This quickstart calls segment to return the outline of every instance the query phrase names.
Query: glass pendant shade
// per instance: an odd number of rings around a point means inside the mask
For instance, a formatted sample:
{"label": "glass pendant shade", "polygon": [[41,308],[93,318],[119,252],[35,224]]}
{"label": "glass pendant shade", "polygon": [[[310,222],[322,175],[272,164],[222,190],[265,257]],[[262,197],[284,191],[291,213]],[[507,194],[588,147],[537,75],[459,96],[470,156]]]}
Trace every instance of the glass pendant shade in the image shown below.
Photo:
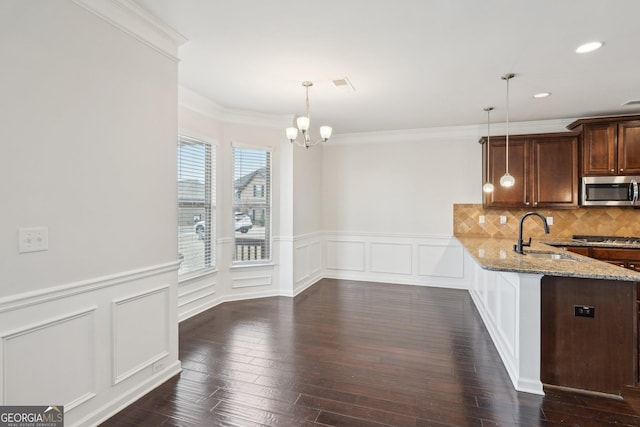
{"label": "glass pendant shade", "polygon": [[298,129],[293,127],[289,127],[287,128],[286,129],[286,135],[288,140],[293,141],[297,138],[298,133]]}
{"label": "glass pendant shade", "polygon": [[298,129],[301,131],[305,131],[305,132],[309,129],[310,121],[309,117],[305,116],[299,116],[296,121]]}
{"label": "glass pendant shade", "polygon": [[328,126],[321,126],[320,128],[320,132],[321,138],[325,141],[329,139],[331,137],[332,133],[332,127]]}
{"label": "glass pendant shade", "polygon": [[489,182],[488,182],[483,185],[483,192],[488,193],[492,193],[494,190],[494,185]]}
{"label": "glass pendant shade", "polygon": [[515,177],[511,176],[508,172],[500,178],[500,182],[501,186],[506,187],[512,187],[515,183]]}

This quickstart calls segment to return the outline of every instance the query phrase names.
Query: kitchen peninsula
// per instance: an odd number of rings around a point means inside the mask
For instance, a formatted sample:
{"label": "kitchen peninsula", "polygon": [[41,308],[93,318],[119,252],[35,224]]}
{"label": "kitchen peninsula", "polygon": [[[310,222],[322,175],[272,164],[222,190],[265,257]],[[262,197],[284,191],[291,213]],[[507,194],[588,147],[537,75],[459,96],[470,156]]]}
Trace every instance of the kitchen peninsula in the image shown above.
{"label": "kitchen peninsula", "polygon": [[525,256],[513,251],[514,238],[501,238],[456,236],[465,249],[465,275],[471,278],[470,294],[495,344],[515,388],[520,391],[544,395],[542,383],[601,393],[618,395],[624,385],[636,386],[638,373],[636,287],[640,279],[640,273],[556,248],[535,239]]}

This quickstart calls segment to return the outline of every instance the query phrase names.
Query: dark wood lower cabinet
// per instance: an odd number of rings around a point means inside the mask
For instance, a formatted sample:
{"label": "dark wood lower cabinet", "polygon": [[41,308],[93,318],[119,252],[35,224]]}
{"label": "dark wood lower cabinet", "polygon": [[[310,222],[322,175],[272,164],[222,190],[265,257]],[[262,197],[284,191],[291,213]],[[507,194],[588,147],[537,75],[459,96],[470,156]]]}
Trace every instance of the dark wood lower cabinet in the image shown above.
{"label": "dark wood lower cabinet", "polygon": [[636,271],[640,271],[640,249],[603,247],[571,246],[562,246],[565,250],[594,258],[618,266]]}
{"label": "dark wood lower cabinet", "polygon": [[[638,378],[638,357],[636,283],[632,282],[545,276],[541,282],[541,381],[546,384],[609,394],[620,395],[623,386],[636,386]],[[586,317],[590,310],[593,310],[593,317]]]}

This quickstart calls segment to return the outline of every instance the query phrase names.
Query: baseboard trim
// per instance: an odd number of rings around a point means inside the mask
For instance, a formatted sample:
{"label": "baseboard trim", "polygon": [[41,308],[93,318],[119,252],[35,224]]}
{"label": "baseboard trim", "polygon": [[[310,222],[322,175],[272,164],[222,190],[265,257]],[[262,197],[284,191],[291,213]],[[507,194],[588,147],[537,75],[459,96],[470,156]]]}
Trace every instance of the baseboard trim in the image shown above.
{"label": "baseboard trim", "polygon": [[168,380],[180,374],[182,370],[180,361],[177,361],[159,373],[140,384],[136,387],[128,392],[123,396],[113,400],[71,425],[72,426],[94,426],[98,425],[124,409]]}

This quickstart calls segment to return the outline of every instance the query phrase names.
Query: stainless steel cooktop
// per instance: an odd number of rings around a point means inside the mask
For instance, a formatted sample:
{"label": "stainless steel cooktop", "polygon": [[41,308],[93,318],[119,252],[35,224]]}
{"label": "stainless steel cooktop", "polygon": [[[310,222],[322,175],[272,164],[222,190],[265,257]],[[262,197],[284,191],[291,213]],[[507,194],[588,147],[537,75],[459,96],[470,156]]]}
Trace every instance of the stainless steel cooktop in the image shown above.
{"label": "stainless steel cooktop", "polygon": [[573,240],[581,241],[589,243],[599,243],[627,245],[638,245],[640,248],[640,237],[631,237],[609,236],[602,236],[580,235],[574,235]]}

